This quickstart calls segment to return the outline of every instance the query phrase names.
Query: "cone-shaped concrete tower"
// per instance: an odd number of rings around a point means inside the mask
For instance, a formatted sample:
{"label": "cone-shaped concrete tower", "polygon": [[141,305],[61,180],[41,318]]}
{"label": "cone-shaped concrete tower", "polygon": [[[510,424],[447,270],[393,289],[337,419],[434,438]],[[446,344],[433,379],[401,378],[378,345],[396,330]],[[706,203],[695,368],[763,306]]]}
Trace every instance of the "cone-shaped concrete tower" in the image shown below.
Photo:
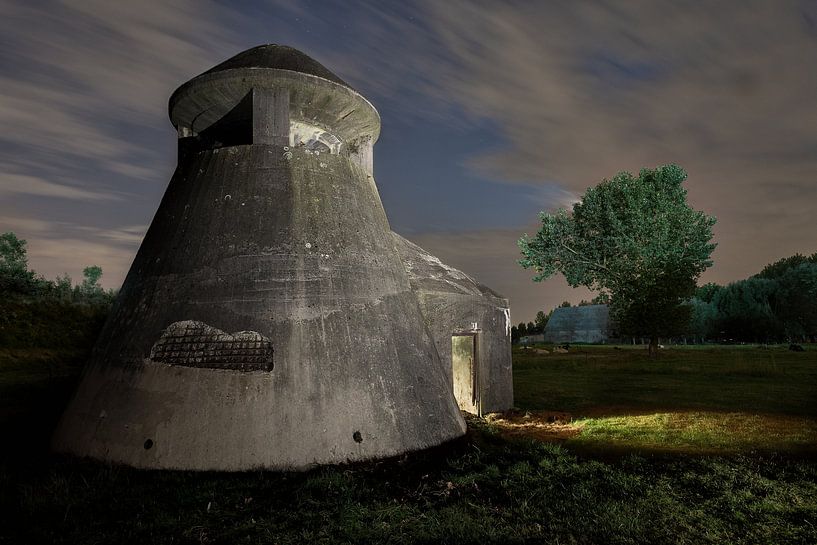
{"label": "cone-shaped concrete tower", "polygon": [[142,467],[214,470],[241,470],[259,467],[286,469],[388,456],[439,444],[464,434],[465,425],[398,252],[372,176],[372,147],[379,134],[380,120],[374,106],[320,64],[292,48],[270,45],[245,51],[181,86],[170,99],[170,117],[179,134],[179,164],[137,255],[75,395],[53,439],[56,450]]}

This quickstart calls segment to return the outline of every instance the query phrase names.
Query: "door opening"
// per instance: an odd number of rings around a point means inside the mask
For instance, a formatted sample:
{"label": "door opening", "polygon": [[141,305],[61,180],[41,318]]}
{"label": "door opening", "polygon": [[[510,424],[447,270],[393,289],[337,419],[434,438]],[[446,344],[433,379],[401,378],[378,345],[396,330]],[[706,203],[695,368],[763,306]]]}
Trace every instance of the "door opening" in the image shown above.
{"label": "door opening", "polygon": [[454,395],[460,409],[473,414],[481,415],[480,400],[480,391],[478,351],[478,332],[473,331],[455,333],[452,337],[452,370]]}

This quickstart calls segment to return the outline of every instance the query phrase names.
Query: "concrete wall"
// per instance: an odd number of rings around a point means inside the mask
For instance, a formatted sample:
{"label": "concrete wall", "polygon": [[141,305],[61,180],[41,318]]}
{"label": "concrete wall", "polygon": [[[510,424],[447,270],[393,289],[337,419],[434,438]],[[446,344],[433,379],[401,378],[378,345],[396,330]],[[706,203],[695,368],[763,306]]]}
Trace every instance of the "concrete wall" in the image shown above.
{"label": "concrete wall", "polygon": [[480,332],[478,343],[481,383],[481,413],[504,411],[513,407],[513,390],[510,327],[510,317],[508,301],[480,284],[464,273],[445,264],[413,243],[395,234],[395,239],[398,249],[408,271],[412,287],[418,297],[425,321],[436,345],[442,367],[452,384],[452,335],[455,331],[471,329],[475,322]]}
{"label": "concrete wall", "polygon": [[[269,145],[249,145],[210,150],[191,155],[178,167],[132,266],[80,386],[59,427],[53,443],[58,450],[143,467],[193,469],[243,470],[258,467],[286,469],[388,456],[436,445],[464,434],[465,426],[453,397],[453,392],[395,246],[381,203],[365,174],[346,157]],[[272,342],[274,365],[270,371],[217,369],[150,360],[151,351],[170,325],[182,321],[198,321],[223,333],[252,332]]]}

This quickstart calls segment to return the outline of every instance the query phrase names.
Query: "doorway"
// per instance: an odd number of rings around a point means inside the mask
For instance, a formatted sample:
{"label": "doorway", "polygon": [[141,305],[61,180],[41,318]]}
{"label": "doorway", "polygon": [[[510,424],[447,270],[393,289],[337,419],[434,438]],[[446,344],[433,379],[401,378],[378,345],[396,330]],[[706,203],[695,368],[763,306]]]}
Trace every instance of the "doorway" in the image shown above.
{"label": "doorway", "polygon": [[474,414],[480,415],[479,383],[478,348],[478,333],[474,331],[455,333],[452,337],[452,362],[453,392],[458,405],[461,410]]}

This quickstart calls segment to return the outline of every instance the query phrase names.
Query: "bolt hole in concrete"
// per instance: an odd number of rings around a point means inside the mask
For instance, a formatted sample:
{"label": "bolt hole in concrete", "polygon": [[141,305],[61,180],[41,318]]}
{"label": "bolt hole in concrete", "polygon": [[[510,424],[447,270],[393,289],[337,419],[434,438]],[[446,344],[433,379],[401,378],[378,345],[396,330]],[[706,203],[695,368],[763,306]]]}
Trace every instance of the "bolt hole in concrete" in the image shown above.
{"label": "bolt hole in concrete", "polygon": [[353,438],[355,442],[360,443],[363,441],[362,435],[360,431],[355,431],[353,434]]}
{"label": "bolt hole in concrete", "polygon": [[147,450],[151,449],[154,443],[153,442],[151,439],[147,439],[144,443],[144,449]]}

